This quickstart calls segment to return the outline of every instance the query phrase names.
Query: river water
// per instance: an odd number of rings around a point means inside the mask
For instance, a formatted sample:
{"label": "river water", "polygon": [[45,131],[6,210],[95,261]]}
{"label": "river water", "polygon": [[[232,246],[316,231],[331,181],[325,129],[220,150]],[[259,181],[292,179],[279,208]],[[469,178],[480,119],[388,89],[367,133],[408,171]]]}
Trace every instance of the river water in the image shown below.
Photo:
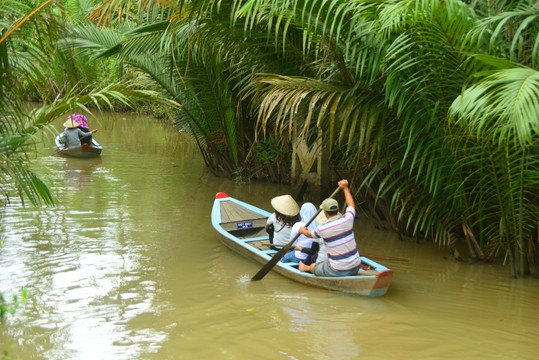
{"label": "river water", "polygon": [[[356,233],[361,253],[402,258],[409,261],[377,260],[395,271],[393,281],[385,297],[366,298],[303,286],[272,272],[256,283],[241,281],[255,274],[262,267],[223,247],[209,220],[214,194],[220,191],[270,211],[270,198],[289,192],[287,187],[258,182],[239,184],[213,176],[204,166],[195,144],[182,135],[149,117],[106,113],[101,119],[91,119],[90,127],[99,129],[95,137],[105,148],[98,159],[75,159],[56,156],[50,135],[38,149],[31,167],[53,186],[59,206],[42,208],[22,207],[17,199],[2,211],[0,225],[0,290],[8,300],[25,290],[29,298],[0,323],[0,349],[19,359],[305,359],[536,359],[539,348],[539,276],[512,280],[509,268],[495,265],[456,263],[443,248],[431,243],[400,240],[390,231],[377,230],[361,217],[356,223]],[[58,119],[54,126],[60,131],[63,119]]]}

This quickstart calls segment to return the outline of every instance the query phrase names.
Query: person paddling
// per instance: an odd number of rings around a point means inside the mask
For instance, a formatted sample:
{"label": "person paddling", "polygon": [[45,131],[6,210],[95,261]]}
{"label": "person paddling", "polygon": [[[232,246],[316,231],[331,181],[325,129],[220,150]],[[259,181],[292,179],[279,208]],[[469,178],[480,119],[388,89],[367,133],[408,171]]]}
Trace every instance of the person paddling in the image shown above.
{"label": "person paddling", "polygon": [[354,235],[353,224],[356,214],[354,201],[348,186],[348,180],[344,179],[338,182],[338,186],[343,190],[347,206],[345,214],[340,217],[338,213],[339,206],[336,200],[329,198],[324,200],[320,207],[328,221],[324,224],[318,226],[315,230],[311,231],[305,227],[300,228],[299,233],[309,237],[319,239],[326,245],[328,261],[307,265],[301,262],[299,264],[299,271],[310,272],[318,276],[335,277],[352,275],[356,274],[360,268],[361,261]]}
{"label": "person paddling", "polygon": [[[89,126],[88,128],[87,120],[86,116],[85,116],[81,114],[74,114],[71,116],[67,118],[69,119],[67,120],[72,119],[78,124],[78,128],[82,130],[85,133],[90,133]],[[90,135],[82,138],[80,138],[81,144],[86,144],[91,145],[92,143],[92,138],[91,133]]]}

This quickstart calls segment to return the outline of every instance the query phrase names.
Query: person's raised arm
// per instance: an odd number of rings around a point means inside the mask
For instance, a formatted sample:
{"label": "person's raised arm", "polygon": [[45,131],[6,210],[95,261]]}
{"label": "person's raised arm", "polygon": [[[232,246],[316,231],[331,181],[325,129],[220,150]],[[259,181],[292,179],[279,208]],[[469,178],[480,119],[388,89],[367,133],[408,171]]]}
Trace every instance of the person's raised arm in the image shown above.
{"label": "person's raised arm", "polygon": [[353,207],[355,210],[355,203],[352,195],[350,191],[349,186],[348,180],[344,179],[338,182],[338,186],[342,189],[345,196],[345,199],[347,206]]}

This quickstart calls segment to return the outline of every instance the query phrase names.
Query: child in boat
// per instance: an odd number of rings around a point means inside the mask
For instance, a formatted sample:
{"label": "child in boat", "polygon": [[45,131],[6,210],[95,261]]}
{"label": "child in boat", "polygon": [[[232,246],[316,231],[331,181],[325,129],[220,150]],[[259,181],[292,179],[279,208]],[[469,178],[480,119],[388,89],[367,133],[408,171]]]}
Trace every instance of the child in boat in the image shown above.
{"label": "child in boat", "polygon": [[339,206],[337,201],[330,198],[323,201],[321,208],[328,221],[324,225],[319,225],[313,232],[305,227],[300,228],[299,232],[304,235],[311,238],[321,238],[326,245],[328,257],[328,261],[320,262],[309,265],[299,262],[299,271],[308,271],[318,276],[335,277],[353,275],[357,273],[360,267],[361,261],[354,236],[353,227],[353,222],[355,218],[355,204],[348,186],[348,181],[344,179],[337,183],[344,193],[347,206],[345,214],[339,217],[338,210]]}
{"label": "child in boat", "polygon": [[[298,263],[301,261],[308,266],[315,261],[319,247],[318,243],[314,242],[312,238],[309,238],[304,235],[300,234],[293,244],[295,251],[290,251],[284,255],[280,262],[291,262]],[[294,224],[291,230],[289,242],[296,237],[300,228],[305,226],[310,219],[316,214],[317,210],[315,206],[312,203],[308,202],[302,205],[300,212],[301,221]],[[309,230],[313,230],[319,225],[313,220],[308,227]]]}
{"label": "child in boat", "polygon": [[271,200],[271,204],[275,211],[269,217],[266,224],[266,230],[271,227],[273,227],[273,246],[278,249],[280,249],[290,241],[290,233],[293,225],[300,220],[299,213],[299,207],[295,200],[289,195],[276,196]]}
{"label": "child in boat", "polygon": [[63,133],[62,142],[66,148],[75,148],[81,146],[81,138],[89,137],[98,130],[95,129],[87,133],[86,133],[79,128],[79,124],[77,123],[70,117],[63,125],[65,128]]}

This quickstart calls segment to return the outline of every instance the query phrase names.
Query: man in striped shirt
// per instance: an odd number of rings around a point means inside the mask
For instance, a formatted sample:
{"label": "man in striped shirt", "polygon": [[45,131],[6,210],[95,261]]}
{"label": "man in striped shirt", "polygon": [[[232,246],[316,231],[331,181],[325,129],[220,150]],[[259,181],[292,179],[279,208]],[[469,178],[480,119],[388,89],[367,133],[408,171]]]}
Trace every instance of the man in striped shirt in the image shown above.
{"label": "man in striped shirt", "polygon": [[320,238],[325,242],[328,254],[328,261],[312,264],[308,266],[300,262],[299,267],[299,271],[309,271],[318,276],[324,276],[333,277],[353,275],[357,273],[360,267],[361,262],[360,257],[355,240],[353,229],[353,224],[355,216],[355,204],[348,186],[348,181],[346,179],[339,181],[338,186],[343,190],[347,206],[345,214],[340,217],[338,213],[338,202],[331,198],[325,199],[320,207],[328,219],[326,223],[318,226],[315,230],[309,231],[306,227],[302,227],[299,232],[307,237],[316,238]]}

